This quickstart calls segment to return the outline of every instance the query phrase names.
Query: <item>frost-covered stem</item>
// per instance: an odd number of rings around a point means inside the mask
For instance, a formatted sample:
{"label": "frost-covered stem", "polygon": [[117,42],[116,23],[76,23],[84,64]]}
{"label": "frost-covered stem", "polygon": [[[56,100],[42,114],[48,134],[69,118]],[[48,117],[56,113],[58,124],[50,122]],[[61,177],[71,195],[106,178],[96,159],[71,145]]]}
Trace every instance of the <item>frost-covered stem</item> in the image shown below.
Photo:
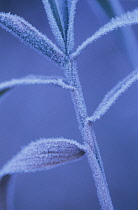
{"label": "frost-covered stem", "polygon": [[101,172],[101,170],[100,168],[97,160],[94,153],[89,145],[89,144],[86,143],[85,145],[87,149],[86,150],[87,155],[89,164],[91,168],[93,176],[93,180],[94,179],[97,191],[98,198],[100,203],[101,207],[102,210],[113,210],[113,207],[109,192],[107,185],[105,181],[105,178]]}
{"label": "frost-covered stem", "polygon": [[92,124],[92,122],[86,119],[85,125],[83,130],[84,136],[84,140],[85,144],[88,144],[91,149],[94,153],[100,168],[103,175],[106,183],[107,183],[106,180],[104,169],[101,157],[99,148],[97,142],[96,137]]}
{"label": "frost-covered stem", "polygon": [[78,122],[79,123],[79,127],[81,130],[81,134],[85,123],[85,119],[87,118],[87,112],[85,103],[81,87],[78,75],[77,69],[77,65],[75,61],[70,59],[66,65],[65,72],[65,76],[69,84],[70,85],[76,88],[75,89],[74,91],[71,91],[71,94],[72,98],[76,113]]}
{"label": "frost-covered stem", "polygon": [[75,90],[72,90],[71,93],[72,100],[74,105],[80,130],[86,147],[86,152],[88,159],[89,164],[91,168],[96,187],[98,196],[99,202],[101,206],[102,210],[113,210],[113,206],[112,203],[107,184],[105,176],[102,162],[101,158],[94,131],[92,127],[91,122],[87,121],[87,116],[88,118],[87,111],[85,101],[83,95],[81,86],[78,75],[76,62],[73,60],[69,60],[66,65],[65,71],[65,75],[67,80],[69,84],[75,87]]}
{"label": "frost-covered stem", "polygon": [[92,171],[93,179],[94,179],[97,191],[97,193],[100,205],[102,210],[114,210],[108,187],[105,175],[102,161],[96,139],[95,133],[91,122],[86,120],[86,123],[84,129],[84,141],[86,149],[86,153],[88,158],[88,161]]}

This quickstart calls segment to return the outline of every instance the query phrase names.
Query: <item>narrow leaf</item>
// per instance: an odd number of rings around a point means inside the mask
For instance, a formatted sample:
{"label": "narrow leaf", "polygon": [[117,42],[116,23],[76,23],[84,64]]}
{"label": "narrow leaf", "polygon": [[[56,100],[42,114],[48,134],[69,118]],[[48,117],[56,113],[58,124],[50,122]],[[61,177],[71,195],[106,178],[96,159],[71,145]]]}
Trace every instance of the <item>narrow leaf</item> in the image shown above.
{"label": "narrow leaf", "polygon": [[21,41],[26,44],[27,44],[31,47],[38,52],[43,54],[49,57],[49,58],[57,63],[62,66],[64,65],[65,57],[64,55],[47,37],[40,32],[34,27],[22,18],[16,15],[13,15],[9,13],[0,13],[0,26],[5,29],[11,33]]}
{"label": "narrow leaf", "polygon": [[[126,54],[127,54],[128,58],[130,61],[133,67],[136,68],[138,65],[138,58],[137,60],[138,54],[138,44],[134,33],[132,27],[126,27],[128,28],[123,28],[118,32],[120,32],[120,36],[119,36],[121,44],[122,45],[124,45],[124,49]],[[124,13],[124,10],[119,0],[114,1],[110,0],[106,1],[98,0],[99,4],[103,7],[105,12],[107,13],[109,18],[111,18],[115,16],[118,16]],[[130,45],[130,41],[131,39],[131,43]]]}
{"label": "narrow leaf", "polygon": [[56,40],[57,40],[58,43],[60,48],[65,52],[65,33],[63,20],[57,0],[42,0],[44,6],[49,22],[51,28]]}
{"label": "narrow leaf", "polygon": [[79,158],[84,155],[84,147],[75,141],[62,138],[57,138],[55,139],[42,139],[35,142],[30,143],[29,145],[25,147],[4,166],[0,171],[0,178],[1,178],[6,175],[10,174],[26,172],[32,172],[50,169],[54,167],[70,161],[75,160]]}
{"label": "narrow leaf", "polygon": [[13,79],[9,81],[7,81],[0,83],[0,98],[4,95],[10,90],[15,87],[23,85],[46,85],[50,84],[51,85],[55,85],[61,87],[65,89],[74,90],[74,87],[69,85],[66,83],[64,78],[56,77],[58,78],[54,77],[49,77],[34,75],[30,75],[32,76],[29,76],[17,79]]}
{"label": "narrow leaf", "polygon": [[136,81],[138,80],[138,70],[133,71],[130,75],[129,75],[117,84],[112,90],[107,93],[102,101],[99,105],[98,107],[92,116],[87,119],[93,122],[96,121],[96,120],[101,118],[101,116],[103,116],[108,110],[112,105],[112,104],[116,102],[116,101],[119,97],[123,93]]}
{"label": "narrow leaf", "polygon": [[74,48],[74,43],[75,45],[74,40],[74,21],[76,9],[76,5],[78,1],[79,0],[73,0],[67,3],[71,5],[67,7],[71,8],[69,10],[69,21],[67,35],[67,53],[70,54],[73,52]]}
{"label": "narrow leaf", "polygon": [[124,14],[119,17],[113,18],[110,22],[106,24],[102,27],[90,37],[86,39],[87,40],[83,42],[72,55],[73,58],[77,57],[81,52],[84,48],[85,48],[90,44],[91,44],[102,36],[107,34],[107,33],[112,31],[118,28],[124,27],[125,26],[129,26],[135,24],[137,24],[138,22],[138,9],[133,10],[132,12],[128,12]]}
{"label": "narrow leaf", "polygon": [[61,14],[64,26],[64,29],[65,33],[64,31],[65,35],[65,42],[67,45],[66,41],[67,43],[67,33],[69,21],[69,10],[70,12],[69,4],[69,0],[58,0],[60,9],[61,13],[60,11]]}

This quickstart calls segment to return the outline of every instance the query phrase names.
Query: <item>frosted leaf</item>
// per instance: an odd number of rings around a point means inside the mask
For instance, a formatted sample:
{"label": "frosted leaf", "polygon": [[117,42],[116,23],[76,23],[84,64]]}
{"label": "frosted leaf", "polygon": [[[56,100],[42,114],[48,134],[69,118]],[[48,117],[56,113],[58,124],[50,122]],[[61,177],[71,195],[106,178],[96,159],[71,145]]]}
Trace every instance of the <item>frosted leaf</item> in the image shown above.
{"label": "frosted leaf", "polygon": [[56,40],[57,40],[58,43],[60,48],[61,48],[61,50],[65,52],[65,40],[66,40],[64,27],[63,18],[62,14],[61,14],[59,5],[57,0],[42,0],[44,6],[49,22],[51,28]]}
{"label": "frosted leaf", "polygon": [[90,37],[86,39],[87,40],[83,42],[72,55],[72,58],[74,58],[78,56],[84,48],[85,48],[90,44],[91,44],[98,39],[104,35],[108,34],[107,33],[112,31],[118,28],[124,27],[125,26],[129,26],[135,24],[137,24],[138,22],[138,9],[133,10],[132,12],[128,12],[124,14],[119,17],[113,18],[110,22],[106,24],[102,27]]}
{"label": "frosted leaf", "polygon": [[24,173],[40,171],[50,169],[57,166],[67,163],[71,161],[76,160],[83,156],[86,153],[84,152],[85,148],[83,145],[81,145],[75,141],[62,138],[57,138],[55,139],[42,139],[31,143],[27,146],[25,147],[6,164],[0,171],[0,209],[2,210],[11,209],[12,204],[9,199],[12,193],[11,193],[10,189],[11,179],[11,175],[17,173]]}
{"label": "frosted leaf", "polygon": [[51,28],[54,35],[62,51],[67,52],[67,54],[69,54],[73,51],[74,45],[74,20],[77,0],[71,0],[73,1],[67,0],[42,0],[44,5]]}
{"label": "frosted leaf", "polygon": [[63,21],[64,28],[65,34],[65,39],[66,37],[65,42],[67,42],[67,34],[69,19],[69,10],[70,12],[69,3],[68,5],[69,0],[56,0],[59,2],[59,6],[61,13],[61,14]]}
{"label": "frosted leaf", "polygon": [[13,88],[16,87],[24,85],[53,85],[61,87],[65,89],[74,90],[74,87],[70,85],[69,85],[66,83],[64,78],[56,77],[49,77],[34,75],[29,75],[31,76],[27,76],[22,78],[14,79],[0,83],[0,98],[6,94],[4,93],[6,93]]}
{"label": "frosted leaf", "polygon": [[[134,68],[137,68],[138,64],[138,58],[137,60],[138,54],[138,46],[135,34],[133,31],[132,27],[125,27],[120,30],[119,38],[120,38],[121,45],[124,45],[124,50],[128,57],[131,63]],[[109,17],[118,16],[124,13],[124,10],[121,4],[120,0],[114,0],[116,1],[110,0],[106,1],[98,0],[99,4],[98,2],[99,5],[100,3],[99,8],[100,6],[104,8],[105,13],[107,13]],[[88,2],[91,2],[92,5],[90,6],[92,7],[93,4],[92,4],[91,0]],[[131,39],[131,43],[130,45],[130,41]]]}
{"label": "frosted leaf", "polygon": [[112,105],[112,104],[116,102],[116,101],[119,97],[122,94],[136,81],[138,80],[138,70],[133,71],[130,75],[129,75],[117,84],[112,90],[107,93],[102,101],[97,108],[93,115],[87,119],[93,122],[96,121],[96,120],[101,118],[101,116],[103,116],[108,110]]}
{"label": "frosted leaf", "polygon": [[34,27],[22,18],[16,15],[13,15],[9,13],[0,13],[0,26],[5,29],[11,33],[21,41],[26,44],[27,44],[35,50],[40,53],[49,57],[49,58],[57,63],[62,66],[64,65],[65,57],[63,53],[54,45],[50,39],[48,39],[46,35],[44,35],[40,32]]}
{"label": "frosted leaf", "polygon": [[70,5],[67,7],[71,8],[69,10],[69,21],[67,35],[67,53],[69,54],[73,52],[74,46],[74,21],[76,9],[76,5],[78,1],[79,0],[72,0],[71,2],[70,0],[68,4]]}
{"label": "frosted leaf", "polygon": [[0,178],[1,178],[6,175],[10,174],[26,172],[32,172],[50,169],[54,167],[70,161],[75,160],[83,156],[85,152],[84,151],[84,146],[81,145],[75,141],[62,138],[57,138],[55,139],[42,139],[35,142],[30,143],[29,145],[25,147],[4,166],[0,171]]}

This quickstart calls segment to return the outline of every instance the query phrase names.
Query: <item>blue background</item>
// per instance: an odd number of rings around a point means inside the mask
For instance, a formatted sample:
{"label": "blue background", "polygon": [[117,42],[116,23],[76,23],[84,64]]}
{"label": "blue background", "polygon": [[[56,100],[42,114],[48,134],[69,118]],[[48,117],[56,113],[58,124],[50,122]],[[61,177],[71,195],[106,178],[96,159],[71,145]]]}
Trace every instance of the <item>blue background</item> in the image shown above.
{"label": "blue background", "polygon": [[[51,86],[31,86],[17,88],[10,93],[0,105],[0,168],[15,154],[20,150],[23,145],[27,145],[31,141],[42,138],[59,137],[63,137],[83,142],[79,132],[74,110],[68,90],[64,90]],[[138,201],[137,197],[138,193],[138,127],[138,98],[137,93],[138,89],[138,85],[136,82],[111,108],[94,126],[104,165],[108,183],[115,209],[122,210],[138,210]],[[30,174],[21,174],[17,176],[14,204],[16,210],[55,210],[85,210],[96,210],[100,209],[96,195],[96,191],[89,166],[86,157],[80,161],[73,163],[47,171]],[[78,70],[83,89],[84,96],[86,101],[89,115],[91,115],[106,93],[121,79],[134,70],[129,60],[124,51],[117,32],[113,32],[100,39],[82,53],[78,59]],[[0,81],[3,81],[24,76],[29,74],[48,75],[63,75],[63,71],[45,57],[38,54],[28,47],[21,43],[6,31],[0,29]],[[23,17],[54,41],[41,0],[0,0],[0,11],[9,12]],[[75,37],[77,46],[89,36],[93,34],[98,28],[108,21],[99,11],[91,10],[86,0],[80,0],[77,6],[77,10],[75,22]],[[134,9],[138,5],[138,1],[122,1],[122,5],[125,11]],[[133,26],[137,38],[138,32],[138,26]]]}

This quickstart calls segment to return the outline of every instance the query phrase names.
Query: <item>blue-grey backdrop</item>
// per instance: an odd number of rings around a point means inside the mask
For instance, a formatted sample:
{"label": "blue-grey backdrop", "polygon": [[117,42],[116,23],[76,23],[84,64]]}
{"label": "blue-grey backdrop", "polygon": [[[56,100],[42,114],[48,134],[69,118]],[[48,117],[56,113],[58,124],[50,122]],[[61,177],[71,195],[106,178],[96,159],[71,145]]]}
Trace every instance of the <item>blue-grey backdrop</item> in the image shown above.
{"label": "blue-grey backdrop", "polygon": [[[69,92],[60,88],[49,86],[31,86],[27,87],[20,87],[11,92],[0,105],[0,167],[2,167],[12,156],[18,152],[23,145],[27,145],[31,141],[41,138],[60,137],[70,138],[82,142]],[[137,197],[138,193],[138,127],[138,99],[137,94],[138,88],[138,84],[135,83],[112,107],[105,116],[94,124],[98,142],[103,160],[108,183],[115,209],[122,210],[138,210],[138,201]],[[87,159],[85,157],[80,161],[63,166],[52,170],[30,174],[21,174],[17,176],[14,204],[17,210],[76,210],[96,210],[100,209],[97,198],[95,188],[90,169],[87,163]],[[132,66],[123,50],[123,46],[118,38],[119,32],[113,32],[100,39],[82,53],[78,59],[78,69],[85,99],[87,104],[89,116],[93,112],[107,91],[111,89],[115,84],[133,70]],[[49,75],[63,75],[63,72],[55,65],[46,58],[38,54],[28,47],[21,43],[9,33],[4,30],[0,29],[0,81],[4,81],[13,78],[21,77],[28,74]],[[23,17],[54,41],[54,39],[49,27],[47,19],[41,0],[0,0],[0,11],[9,12]],[[100,12],[90,8],[86,0],[80,0],[77,6],[77,10],[75,22],[75,32],[76,46],[97,30],[101,26],[108,21]],[[138,1],[122,1],[122,5],[125,11],[130,10],[138,6]],[[136,36],[138,35],[138,26],[133,26]]]}

